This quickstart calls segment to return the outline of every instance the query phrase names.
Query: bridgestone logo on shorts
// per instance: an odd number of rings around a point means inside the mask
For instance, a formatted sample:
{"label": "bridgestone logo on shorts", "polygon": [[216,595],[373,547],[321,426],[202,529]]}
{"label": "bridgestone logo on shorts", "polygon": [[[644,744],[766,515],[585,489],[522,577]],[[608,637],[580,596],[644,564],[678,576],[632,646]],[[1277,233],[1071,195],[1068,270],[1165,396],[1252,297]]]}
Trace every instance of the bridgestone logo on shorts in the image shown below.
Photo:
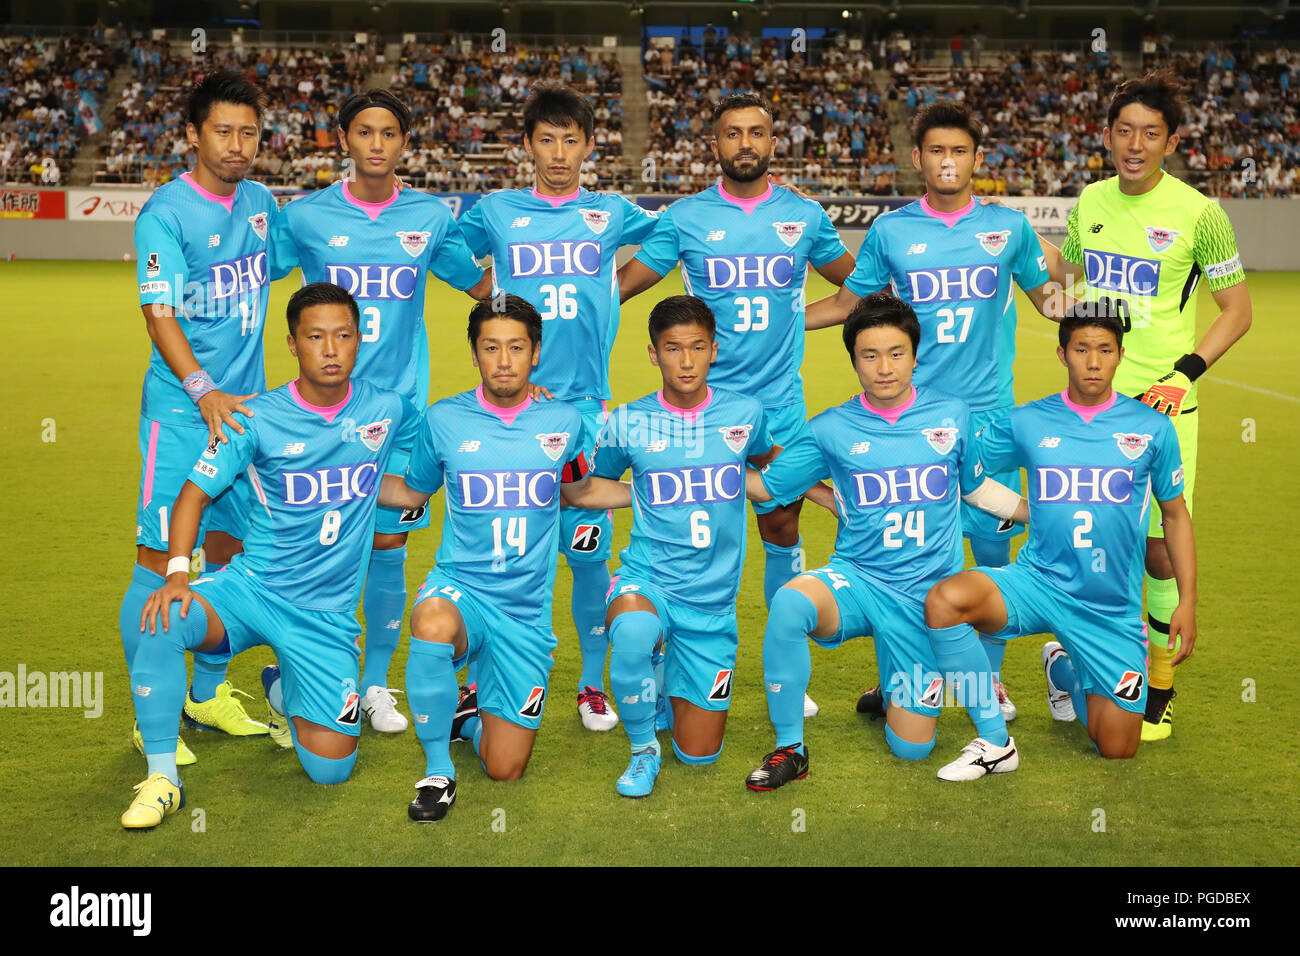
{"label": "bridgestone logo on shorts", "polygon": [[600,542],[601,528],[597,525],[590,525],[584,524],[578,526],[575,530],[570,547],[572,551],[580,553],[590,553],[597,550]]}
{"label": "bridgestone logo on shorts", "polygon": [[336,718],[336,722],[345,725],[357,725],[359,720],[360,696],[355,692],[349,692],[346,696],[343,706],[339,714]]}
{"label": "bridgestone logo on shorts", "polygon": [[732,670],[719,670],[714,681],[712,690],[707,699],[714,701],[728,700],[731,694],[732,682]]}
{"label": "bridgestone logo on shorts", "polygon": [[1130,702],[1135,702],[1141,699],[1144,682],[1144,676],[1139,672],[1130,670],[1125,672],[1113,690],[1113,694],[1116,698]]}
{"label": "bridgestone logo on shorts", "polygon": [[544,686],[535,686],[531,690],[523,707],[518,711],[519,715],[528,718],[541,718],[546,690]]}

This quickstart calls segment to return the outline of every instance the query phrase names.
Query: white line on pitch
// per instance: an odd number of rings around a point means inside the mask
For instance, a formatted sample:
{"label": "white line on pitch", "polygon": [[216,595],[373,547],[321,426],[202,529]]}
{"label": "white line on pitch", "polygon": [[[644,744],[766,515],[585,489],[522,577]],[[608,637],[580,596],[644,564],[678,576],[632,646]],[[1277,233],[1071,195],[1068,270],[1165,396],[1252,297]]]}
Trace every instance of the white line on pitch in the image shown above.
{"label": "white line on pitch", "polygon": [[[1204,375],[1204,380],[1219,384],[1227,385],[1289,402],[1300,404],[1300,397],[1230,380],[1214,375]],[[1018,331],[1039,337],[1057,340],[1057,334],[1043,332],[1033,328],[1022,328]]]}

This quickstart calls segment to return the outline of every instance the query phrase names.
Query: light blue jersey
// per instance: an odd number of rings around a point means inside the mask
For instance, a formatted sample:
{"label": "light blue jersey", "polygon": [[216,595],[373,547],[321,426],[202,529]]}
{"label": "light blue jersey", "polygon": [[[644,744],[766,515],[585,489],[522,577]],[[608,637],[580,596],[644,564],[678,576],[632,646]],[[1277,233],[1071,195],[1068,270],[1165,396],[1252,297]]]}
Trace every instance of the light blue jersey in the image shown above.
{"label": "light blue jersey", "polygon": [[1012,409],[982,429],[976,441],[982,462],[990,469],[1024,466],[1027,477],[1030,518],[1028,539],[1015,562],[1039,571],[1047,580],[1090,609],[1136,620],[1141,608],[1141,591],[1151,497],[1167,502],[1183,493],[1183,467],[1177,438],[1171,420],[1138,401],[1115,393],[1111,402],[1099,408],[1074,407],[1062,392]]}
{"label": "light blue jersey", "polygon": [[210,445],[194,466],[188,479],[213,498],[247,471],[251,485],[249,530],[242,551],[230,562],[231,573],[248,573],[269,590],[298,608],[354,613],[371,552],[379,482],[394,447],[412,445],[420,419],[417,409],[396,393],[354,380],[347,398],[341,405],[322,410],[303,401],[294,381],[248,401],[255,415],[244,422],[244,434],[229,434],[230,443]]}
{"label": "light blue jersey", "polygon": [[440,573],[487,601],[500,612],[522,622],[549,621],[556,564],[561,482],[581,480],[587,473],[583,417],[571,405],[555,400],[525,403],[512,409],[497,409],[485,402],[481,387],[441,400],[425,411],[405,475],[408,486],[421,493],[432,494],[445,485],[445,514],[442,536],[435,559]]}
{"label": "light blue jersey", "polygon": [[868,576],[921,601],[936,582],[962,569],[963,557],[960,508],[962,489],[971,490],[983,481],[983,468],[971,443],[968,408],[964,402],[933,390],[914,388],[911,402],[886,414],[868,408],[861,394],[814,417],[809,423],[812,436],[788,446],[763,472],[763,483],[774,497],[791,494],[826,479],[833,480],[840,513],[833,559],[846,561]]}
{"label": "light blue jersey", "polygon": [[[188,173],[158,188],[142,208],[134,227],[140,305],[170,305],[197,361],[221,390],[236,396],[266,391],[262,343],[271,275],[268,263],[269,237],[278,215],[276,200],[266,186],[246,180],[239,181],[228,210],[226,204],[194,183]],[[207,428],[200,413],[154,344],[142,394],[141,413],[146,419],[164,424]]]}
{"label": "light blue jersey", "polygon": [[1012,368],[1015,352],[1016,311],[1013,280],[1023,289],[1035,289],[1049,280],[1038,239],[1023,212],[996,205],[975,205],[950,227],[918,201],[876,218],[865,238],[845,287],[862,297],[888,286],[914,309],[922,329],[914,384],[960,395],[975,412],[1013,404]]}
{"label": "light blue jersey", "polygon": [[632,473],[633,523],[629,548],[622,550],[620,576],[654,583],[656,589],[674,600],[716,614],[734,612],[746,545],[745,460],[767,453],[773,447],[761,403],[756,399],[712,387],[704,404],[685,413],[666,404],[660,391],[614,410],[600,436],[592,472],[597,476],[618,480],[630,466]]}
{"label": "light blue jersey", "polygon": [[708,374],[712,386],[756,397],[769,409],[803,402],[802,381],[799,373],[804,351],[804,288],[808,266],[823,267],[847,252],[827,214],[818,203],[781,187],[773,187],[757,201],[727,199],[718,185],[676,202],[660,214],[659,224],[635,257],[660,275],[667,275],[680,260],[685,291],[707,302],[717,321],[718,358]]}
{"label": "light blue jersey", "polygon": [[462,292],[476,284],[482,275],[452,214],[441,199],[408,188],[398,191],[390,204],[362,204],[346,193],[347,183],[340,183],[287,204],[274,231],[274,271],[277,279],[300,265],[305,283],[325,281],[341,286],[356,298],[360,313],[361,343],[353,377],[396,391],[421,409],[428,405],[429,366],[424,318],[427,271]]}
{"label": "light blue jersey", "polygon": [[470,248],[477,257],[493,256],[494,289],[516,294],[535,306],[545,322],[539,365],[530,378],[564,401],[610,398],[609,359],[620,321],[615,255],[620,246],[642,243],[658,222],[655,214],[616,194],[579,190],[574,198],[558,202],[527,188],[494,192],[482,198],[459,221]]}

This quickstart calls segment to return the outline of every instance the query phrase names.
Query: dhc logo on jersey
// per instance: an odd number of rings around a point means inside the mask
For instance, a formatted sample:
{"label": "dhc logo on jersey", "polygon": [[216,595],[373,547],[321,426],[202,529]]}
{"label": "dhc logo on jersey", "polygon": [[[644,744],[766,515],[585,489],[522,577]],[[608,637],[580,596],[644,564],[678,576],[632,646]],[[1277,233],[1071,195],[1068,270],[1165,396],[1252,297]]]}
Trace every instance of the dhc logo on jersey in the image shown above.
{"label": "dhc logo on jersey", "polygon": [[856,506],[867,509],[907,504],[920,504],[946,501],[949,495],[949,471],[947,462],[942,463],[869,470],[853,473]]}
{"label": "dhc logo on jersey", "polygon": [[1160,261],[1084,249],[1084,262],[1088,286],[1126,294],[1144,296],[1155,296],[1159,290]]}
{"label": "dhc logo on jersey", "polygon": [[795,258],[792,254],[773,255],[707,256],[704,260],[710,289],[756,289],[789,287],[795,275]]}
{"label": "dhc logo on jersey", "polygon": [[668,469],[647,472],[645,482],[650,498],[649,504],[653,507],[664,507],[735,500],[743,495],[745,488],[743,469],[740,463]]}
{"label": "dhc logo on jersey", "polygon": [[343,288],[356,298],[368,300],[410,300],[417,291],[420,271],[415,265],[363,264],[327,264],[328,281]]}
{"label": "dhc logo on jersey", "polygon": [[266,267],[267,257],[265,251],[214,264],[210,268],[210,289],[212,299],[221,299],[240,293],[255,291],[267,283],[268,279]]}
{"label": "dhc logo on jersey", "polygon": [[1037,502],[1044,503],[1130,504],[1133,496],[1133,469],[1110,467],[1056,467],[1046,466],[1035,469],[1037,482]]}
{"label": "dhc logo on jersey", "polygon": [[598,276],[603,259],[601,243],[591,240],[564,240],[560,241],[509,243],[507,248],[512,277],[517,279],[548,276]]}
{"label": "dhc logo on jersey", "polygon": [[295,507],[336,504],[369,497],[374,490],[378,475],[377,462],[369,461],[357,465],[337,466],[298,472],[283,471],[283,501],[286,506]]}
{"label": "dhc logo on jersey", "polygon": [[556,474],[551,470],[512,470],[508,471],[463,471],[458,474],[462,508],[466,510],[508,509],[532,509],[549,507],[554,500],[558,485]]}
{"label": "dhc logo on jersey", "polygon": [[997,264],[954,266],[935,269],[910,270],[906,272],[910,293],[910,300],[913,305],[938,302],[993,299],[997,295],[999,274]]}

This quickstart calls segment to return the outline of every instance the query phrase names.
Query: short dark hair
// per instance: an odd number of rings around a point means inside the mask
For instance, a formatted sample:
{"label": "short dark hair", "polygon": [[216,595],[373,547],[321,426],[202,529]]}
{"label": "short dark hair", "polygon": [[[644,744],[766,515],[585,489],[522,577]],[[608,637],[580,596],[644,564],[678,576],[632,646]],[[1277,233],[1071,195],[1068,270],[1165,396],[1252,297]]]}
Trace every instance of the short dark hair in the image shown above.
{"label": "short dark hair", "polygon": [[338,125],[346,134],[352,122],[361,111],[372,107],[386,109],[395,117],[403,134],[408,133],[411,127],[411,110],[390,90],[385,88],[369,90],[353,94],[340,107],[338,115]]}
{"label": "short dark hair", "polygon": [[1169,136],[1176,133],[1183,120],[1185,107],[1184,95],[1185,87],[1174,72],[1167,70],[1149,71],[1144,76],[1123,82],[1114,92],[1107,114],[1107,126],[1113,126],[1121,110],[1133,102],[1161,113],[1166,123]]}
{"label": "short dark hair", "polygon": [[540,121],[561,128],[576,124],[588,141],[594,136],[594,111],[588,100],[571,87],[558,84],[540,84],[533,89],[524,104],[523,117],[525,136],[531,140],[536,126]]}
{"label": "short dark hair", "polygon": [[680,325],[698,324],[708,332],[711,341],[716,337],[716,320],[711,308],[700,298],[689,295],[674,295],[661,300],[651,310],[648,322],[648,329],[651,342],[657,348],[660,336],[670,328]]}
{"label": "short dark hair", "polygon": [[476,346],[482,324],[490,319],[514,319],[526,325],[531,343],[534,347],[541,343],[543,322],[539,312],[530,302],[514,294],[504,294],[481,300],[470,311],[468,323],[468,339],[472,347]]}
{"label": "short dark hair", "polygon": [[324,305],[345,305],[349,307],[354,325],[359,326],[359,308],[353,296],[340,286],[326,282],[317,282],[303,286],[292,295],[288,303],[286,312],[289,334],[295,337],[302,313],[307,308]]}
{"label": "short dark hair", "polygon": [[949,128],[961,130],[971,137],[975,149],[979,149],[982,141],[983,129],[981,123],[977,121],[970,109],[963,104],[950,100],[938,100],[919,109],[911,121],[911,133],[915,147],[919,149],[923,146],[925,136],[930,130],[938,128]]}
{"label": "short dark hair", "polygon": [[860,300],[847,315],[843,330],[843,341],[851,359],[855,359],[856,341],[859,333],[865,329],[888,326],[899,328],[908,334],[912,344],[914,358],[917,354],[921,333],[920,324],[911,306],[906,302],[890,293],[882,291],[870,294]]}
{"label": "short dark hair", "polygon": [[716,130],[723,115],[730,111],[749,108],[757,108],[766,112],[770,119],[774,119],[774,111],[770,104],[759,94],[753,92],[731,93],[721,98],[715,106],[712,113],[711,126]]}
{"label": "short dark hair", "polygon": [[1115,337],[1117,346],[1122,346],[1123,332],[1123,321],[1104,308],[1091,308],[1095,303],[1082,302],[1066,317],[1060,321],[1058,331],[1058,342],[1062,349],[1067,347],[1074,332],[1079,329],[1093,327],[1111,332]]}
{"label": "short dark hair", "polygon": [[266,106],[266,97],[262,90],[248,79],[247,75],[234,70],[225,69],[213,71],[195,85],[188,98],[187,107],[188,120],[197,130],[201,130],[203,123],[208,117],[214,103],[226,103],[249,106],[255,111],[259,125]]}

